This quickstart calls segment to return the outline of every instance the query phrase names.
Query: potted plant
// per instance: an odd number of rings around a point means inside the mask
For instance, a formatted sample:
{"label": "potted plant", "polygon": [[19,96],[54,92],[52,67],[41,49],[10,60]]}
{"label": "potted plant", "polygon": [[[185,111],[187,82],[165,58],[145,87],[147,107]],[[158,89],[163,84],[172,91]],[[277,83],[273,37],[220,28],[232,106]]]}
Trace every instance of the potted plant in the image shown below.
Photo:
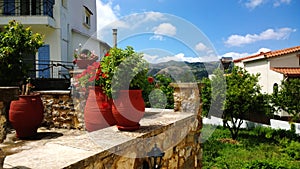
{"label": "potted plant", "polygon": [[100,66],[100,62],[94,62],[93,64],[88,66],[86,70],[79,74],[75,77],[77,82],[76,87],[77,89],[87,93],[88,97],[87,97],[85,106],[84,111],[84,116],[85,126],[86,130],[90,132],[114,125],[117,123],[112,115],[112,109],[111,107],[112,103],[112,99],[108,98],[104,93],[100,84],[100,77],[102,74]]}
{"label": "potted plant", "polygon": [[44,107],[41,99],[40,94],[32,94],[31,89],[35,86],[33,86],[30,81],[30,77],[26,80],[26,84],[22,85],[22,91],[20,96],[19,94],[19,98],[20,99],[11,101],[10,105],[9,116],[9,120],[13,127],[16,131],[16,134],[18,138],[30,138],[36,135],[37,134],[37,130],[43,120],[44,116]]}
{"label": "potted plant", "polygon": [[[0,33],[0,82],[1,90],[0,101],[4,102],[6,108],[5,115],[5,119],[8,119],[8,113],[10,101],[18,99],[13,95],[19,95],[19,90],[23,80],[26,76],[31,65],[31,63],[26,63],[25,59],[29,58],[34,59],[38,48],[43,45],[43,36],[38,33],[33,33],[30,28],[31,27],[26,28],[20,23],[12,19],[8,24],[4,26]],[[0,125],[5,126],[5,123]]]}
{"label": "potted plant", "polygon": [[112,48],[101,61],[102,78],[101,85],[104,91],[109,97],[113,98],[112,112],[117,122],[117,126],[119,130],[124,130],[129,131],[136,130],[140,127],[139,120],[143,117],[145,109],[145,104],[142,96],[142,92],[147,82],[148,65],[147,61],[143,59],[143,54],[135,52],[132,47],[129,46],[124,49],[116,48]]}
{"label": "potted plant", "polygon": [[95,51],[91,51],[88,49],[82,49],[82,45],[80,44],[79,43],[79,48],[75,49],[74,54],[74,58],[73,63],[77,65],[80,69],[86,69],[88,65],[90,65],[96,61],[99,57],[95,54]]}

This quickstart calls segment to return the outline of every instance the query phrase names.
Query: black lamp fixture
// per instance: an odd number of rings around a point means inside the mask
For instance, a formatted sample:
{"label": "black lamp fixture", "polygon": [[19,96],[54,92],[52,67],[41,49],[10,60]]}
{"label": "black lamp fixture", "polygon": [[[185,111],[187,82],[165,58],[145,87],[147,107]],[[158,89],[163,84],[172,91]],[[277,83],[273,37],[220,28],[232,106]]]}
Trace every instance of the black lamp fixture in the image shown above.
{"label": "black lamp fixture", "polygon": [[150,163],[150,168],[153,169],[160,169],[162,165],[162,159],[165,153],[160,150],[157,146],[157,144],[155,144],[153,148],[152,148],[150,152],[147,153],[148,158]]}

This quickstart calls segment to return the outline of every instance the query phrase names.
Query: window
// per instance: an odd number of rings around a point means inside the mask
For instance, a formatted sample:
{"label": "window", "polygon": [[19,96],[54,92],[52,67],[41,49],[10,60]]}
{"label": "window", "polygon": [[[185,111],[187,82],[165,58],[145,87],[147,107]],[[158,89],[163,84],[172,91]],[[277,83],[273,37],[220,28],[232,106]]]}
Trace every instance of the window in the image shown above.
{"label": "window", "polygon": [[1,6],[3,6],[2,13],[5,15],[15,15],[15,0],[3,0],[5,1],[1,2]]}
{"label": "window", "polygon": [[93,15],[93,14],[89,9],[89,7],[88,9],[85,5],[84,8],[84,19],[83,24],[87,27],[89,28],[91,25],[91,15]]}
{"label": "window", "polygon": [[274,83],[273,88],[273,92],[275,95],[276,97],[278,93],[278,84],[276,83]]}

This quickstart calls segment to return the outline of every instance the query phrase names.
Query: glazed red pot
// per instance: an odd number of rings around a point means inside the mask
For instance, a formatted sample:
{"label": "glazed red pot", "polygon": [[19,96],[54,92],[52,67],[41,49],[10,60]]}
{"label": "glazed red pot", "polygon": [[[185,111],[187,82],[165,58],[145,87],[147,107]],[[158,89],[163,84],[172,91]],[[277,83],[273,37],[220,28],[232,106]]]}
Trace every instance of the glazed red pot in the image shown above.
{"label": "glazed red pot", "polygon": [[39,94],[35,94],[37,95],[21,95],[19,96],[19,100],[12,101],[10,105],[9,116],[9,120],[11,124],[16,131],[16,134],[18,138],[24,138],[31,137],[37,134],[37,130],[43,120],[44,116],[44,107],[41,98]]}
{"label": "glazed red pot", "polygon": [[102,88],[99,86],[93,86],[89,88],[89,92],[85,107],[84,114],[84,118],[86,130],[90,132],[105,128],[116,124],[116,122],[112,114],[112,99],[108,99],[108,98],[103,92]]}
{"label": "glazed red pot", "polygon": [[96,61],[94,60],[76,60],[76,65],[81,69],[85,69],[90,65],[91,65]]}
{"label": "glazed red pot", "polygon": [[140,128],[140,126],[139,122],[144,115],[145,111],[145,104],[142,95],[142,90],[120,90],[116,99],[113,100],[112,110],[114,118],[116,119],[118,129],[122,131],[132,131],[136,130]]}

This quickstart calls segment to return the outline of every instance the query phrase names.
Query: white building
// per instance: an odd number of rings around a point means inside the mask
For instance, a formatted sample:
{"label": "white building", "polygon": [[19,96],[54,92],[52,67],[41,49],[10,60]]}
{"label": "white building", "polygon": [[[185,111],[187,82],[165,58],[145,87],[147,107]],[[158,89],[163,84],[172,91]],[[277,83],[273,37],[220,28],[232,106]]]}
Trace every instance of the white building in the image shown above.
{"label": "white building", "polygon": [[[259,84],[262,88],[262,92],[270,94],[273,93],[273,89],[275,85],[280,85],[282,80],[284,80],[287,78],[292,78],[296,77],[300,78],[300,46],[299,46],[278,50],[266,52],[262,52],[256,55],[249,56],[242,58],[234,60],[234,64],[241,67],[245,68],[249,73],[254,74],[259,73],[260,75],[259,80]],[[280,116],[287,115],[282,113],[281,112]]]}
{"label": "white building", "polygon": [[[39,64],[47,64],[36,66],[38,70],[48,67],[48,64],[57,63],[52,61],[61,61],[69,63],[73,61],[74,50],[79,47],[81,43],[83,47],[95,52],[99,56],[103,56],[110,47],[109,45],[96,38],[97,26],[96,0],[87,0],[83,1],[75,0],[2,0],[0,3],[0,26],[6,25],[11,20],[17,20],[26,27],[30,26],[33,31],[45,35],[44,42],[45,40],[45,45],[39,49],[35,59],[39,60]],[[58,72],[53,72],[47,69],[46,71],[37,73],[36,77],[50,77],[51,75],[56,76]],[[62,71],[63,68],[60,68],[55,71]]]}

